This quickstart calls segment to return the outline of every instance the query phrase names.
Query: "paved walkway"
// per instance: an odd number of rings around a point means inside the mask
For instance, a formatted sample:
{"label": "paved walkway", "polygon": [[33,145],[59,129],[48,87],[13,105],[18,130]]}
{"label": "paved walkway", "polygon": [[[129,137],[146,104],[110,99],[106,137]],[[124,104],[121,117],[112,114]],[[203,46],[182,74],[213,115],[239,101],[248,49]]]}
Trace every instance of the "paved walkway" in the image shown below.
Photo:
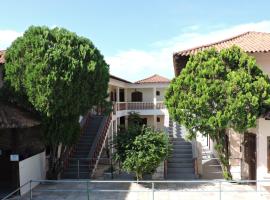
{"label": "paved walkway", "polygon": [[[267,192],[262,193],[256,192],[256,187],[251,185],[243,185],[227,183],[222,183],[222,194],[219,193],[219,189],[220,185],[217,183],[176,183],[156,183],[154,187],[158,189],[154,193],[154,200],[200,200],[204,199],[211,200],[216,200],[220,199],[220,194],[222,200],[263,200],[270,199],[270,192],[266,193]],[[89,199],[93,200],[148,200],[152,199],[153,195],[151,188],[151,183],[138,184],[136,183],[92,183],[88,186],[90,187]],[[36,187],[33,191],[33,200],[88,200],[86,188],[87,188],[86,183],[62,183],[60,184],[43,184]],[[22,199],[29,199],[29,194],[26,194]],[[121,190],[121,192],[116,192],[112,190]],[[54,191],[55,189],[59,190],[58,192]],[[94,191],[96,190],[102,190],[100,191]]]}

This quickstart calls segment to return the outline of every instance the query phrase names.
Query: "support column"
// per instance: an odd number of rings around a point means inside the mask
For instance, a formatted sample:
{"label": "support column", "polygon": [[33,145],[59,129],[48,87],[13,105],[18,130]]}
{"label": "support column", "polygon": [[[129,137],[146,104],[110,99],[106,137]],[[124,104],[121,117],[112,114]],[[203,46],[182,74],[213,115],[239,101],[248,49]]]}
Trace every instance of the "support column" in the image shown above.
{"label": "support column", "polygon": [[[154,109],[156,109],[157,100],[156,95],[156,87],[154,87],[153,90],[153,99]],[[153,117],[154,117],[154,128],[156,131],[157,127],[157,116],[155,113]]]}
{"label": "support column", "polygon": [[157,98],[156,97],[156,87],[154,87],[153,90],[153,99],[154,109],[156,109]]}
{"label": "support column", "polygon": [[116,89],[116,101],[119,102],[120,100],[119,96],[121,95],[119,95],[120,91],[120,88],[118,86]]}
{"label": "support column", "polygon": [[125,116],[125,128],[129,127],[128,126],[128,116]]}
{"label": "support column", "polygon": [[157,115],[153,115],[154,121],[154,128],[156,131],[157,127]]}
{"label": "support column", "polygon": [[125,105],[125,109],[128,110],[128,102],[127,104],[128,100],[128,96],[127,89],[126,87],[124,90],[124,97]]}
{"label": "support column", "polygon": [[[114,144],[114,121],[112,121],[111,124],[111,144]],[[113,146],[115,145],[113,145],[111,150],[112,154],[114,153],[114,149]]]}

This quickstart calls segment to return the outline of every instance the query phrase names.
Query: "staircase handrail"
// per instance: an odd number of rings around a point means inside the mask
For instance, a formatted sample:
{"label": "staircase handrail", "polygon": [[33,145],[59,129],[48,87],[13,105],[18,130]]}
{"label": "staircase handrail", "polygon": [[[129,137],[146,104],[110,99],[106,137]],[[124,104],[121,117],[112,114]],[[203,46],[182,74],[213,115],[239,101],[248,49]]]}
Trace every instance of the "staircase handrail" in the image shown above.
{"label": "staircase handrail", "polygon": [[97,134],[95,138],[88,156],[90,158],[89,169],[92,165],[93,167],[91,174],[91,178],[93,176],[97,167],[102,150],[107,137],[108,130],[110,126],[112,116],[111,114],[108,116],[104,116],[104,118],[103,118]]}
{"label": "staircase handrail", "polygon": [[[74,152],[76,148],[76,145],[78,144],[73,144],[69,149],[65,155],[63,157],[63,168],[62,170],[66,169],[68,165],[69,160],[72,155]],[[84,133],[90,121],[91,113],[92,112],[88,112],[86,116],[84,121],[82,122],[80,130],[80,136]]]}

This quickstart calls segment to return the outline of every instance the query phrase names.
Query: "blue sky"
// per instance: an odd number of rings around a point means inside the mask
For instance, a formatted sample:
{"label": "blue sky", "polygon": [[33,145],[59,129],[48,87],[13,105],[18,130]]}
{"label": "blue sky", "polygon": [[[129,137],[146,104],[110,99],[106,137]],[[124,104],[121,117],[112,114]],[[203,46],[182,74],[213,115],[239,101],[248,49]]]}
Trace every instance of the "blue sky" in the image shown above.
{"label": "blue sky", "polygon": [[90,38],[100,50],[111,67],[111,73],[118,76],[134,81],[156,73],[166,76],[170,78],[173,76],[172,57],[173,52],[186,48],[210,42],[228,37],[250,30],[263,31],[270,32],[270,2],[266,0],[265,1],[223,0],[218,1],[210,0],[206,1],[192,0],[138,0],[134,1],[122,0],[98,0],[94,1],[78,0],[48,0],[44,1],[32,0],[10,0],[1,2],[0,45],[0,49],[5,48],[30,25],[45,25],[51,27],[57,26],[64,27],[81,35]]}

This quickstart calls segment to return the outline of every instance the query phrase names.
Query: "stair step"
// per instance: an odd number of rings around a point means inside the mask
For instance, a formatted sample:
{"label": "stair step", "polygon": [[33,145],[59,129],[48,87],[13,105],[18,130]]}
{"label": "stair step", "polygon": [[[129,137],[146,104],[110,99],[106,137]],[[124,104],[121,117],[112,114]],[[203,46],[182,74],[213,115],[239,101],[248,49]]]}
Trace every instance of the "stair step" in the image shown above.
{"label": "stair step", "polygon": [[168,163],[193,163],[193,159],[191,158],[175,158],[173,157],[168,159]]}
{"label": "stair step", "polygon": [[78,160],[79,160],[79,164],[84,165],[89,165],[90,161],[91,160],[84,160],[77,159],[71,158],[69,161],[69,165],[76,165],[77,166],[78,164]]}
{"label": "stair step", "polygon": [[186,173],[194,173],[194,168],[168,168],[168,173],[179,173],[177,174],[181,173],[179,174]]}
{"label": "stair step", "polygon": [[193,168],[193,163],[191,162],[189,163],[168,163],[167,165],[168,169],[171,168],[189,168],[187,167]]}
{"label": "stair step", "polygon": [[176,149],[192,149],[192,146],[188,144],[173,144],[173,147],[171,148]]}
{"label": "stair step", "polygon": [[192,154],[192,148],[183,148],[185,149],[179,148],[174,148],[173,147],[172,154],[177,153]]}
{"label": "stair step", "polygon": [[181,145],[191,145],[191,143],[189,142],[184,141],[180,141],[174,140],[176,141],[172,141],[173,145],[178,145],[176,144]]}
{"label": "stair step", "polygon": [[179,153],[174,153],[170,155],[170,157],[175,158],[192,158],[192,152],[191,154]]}

